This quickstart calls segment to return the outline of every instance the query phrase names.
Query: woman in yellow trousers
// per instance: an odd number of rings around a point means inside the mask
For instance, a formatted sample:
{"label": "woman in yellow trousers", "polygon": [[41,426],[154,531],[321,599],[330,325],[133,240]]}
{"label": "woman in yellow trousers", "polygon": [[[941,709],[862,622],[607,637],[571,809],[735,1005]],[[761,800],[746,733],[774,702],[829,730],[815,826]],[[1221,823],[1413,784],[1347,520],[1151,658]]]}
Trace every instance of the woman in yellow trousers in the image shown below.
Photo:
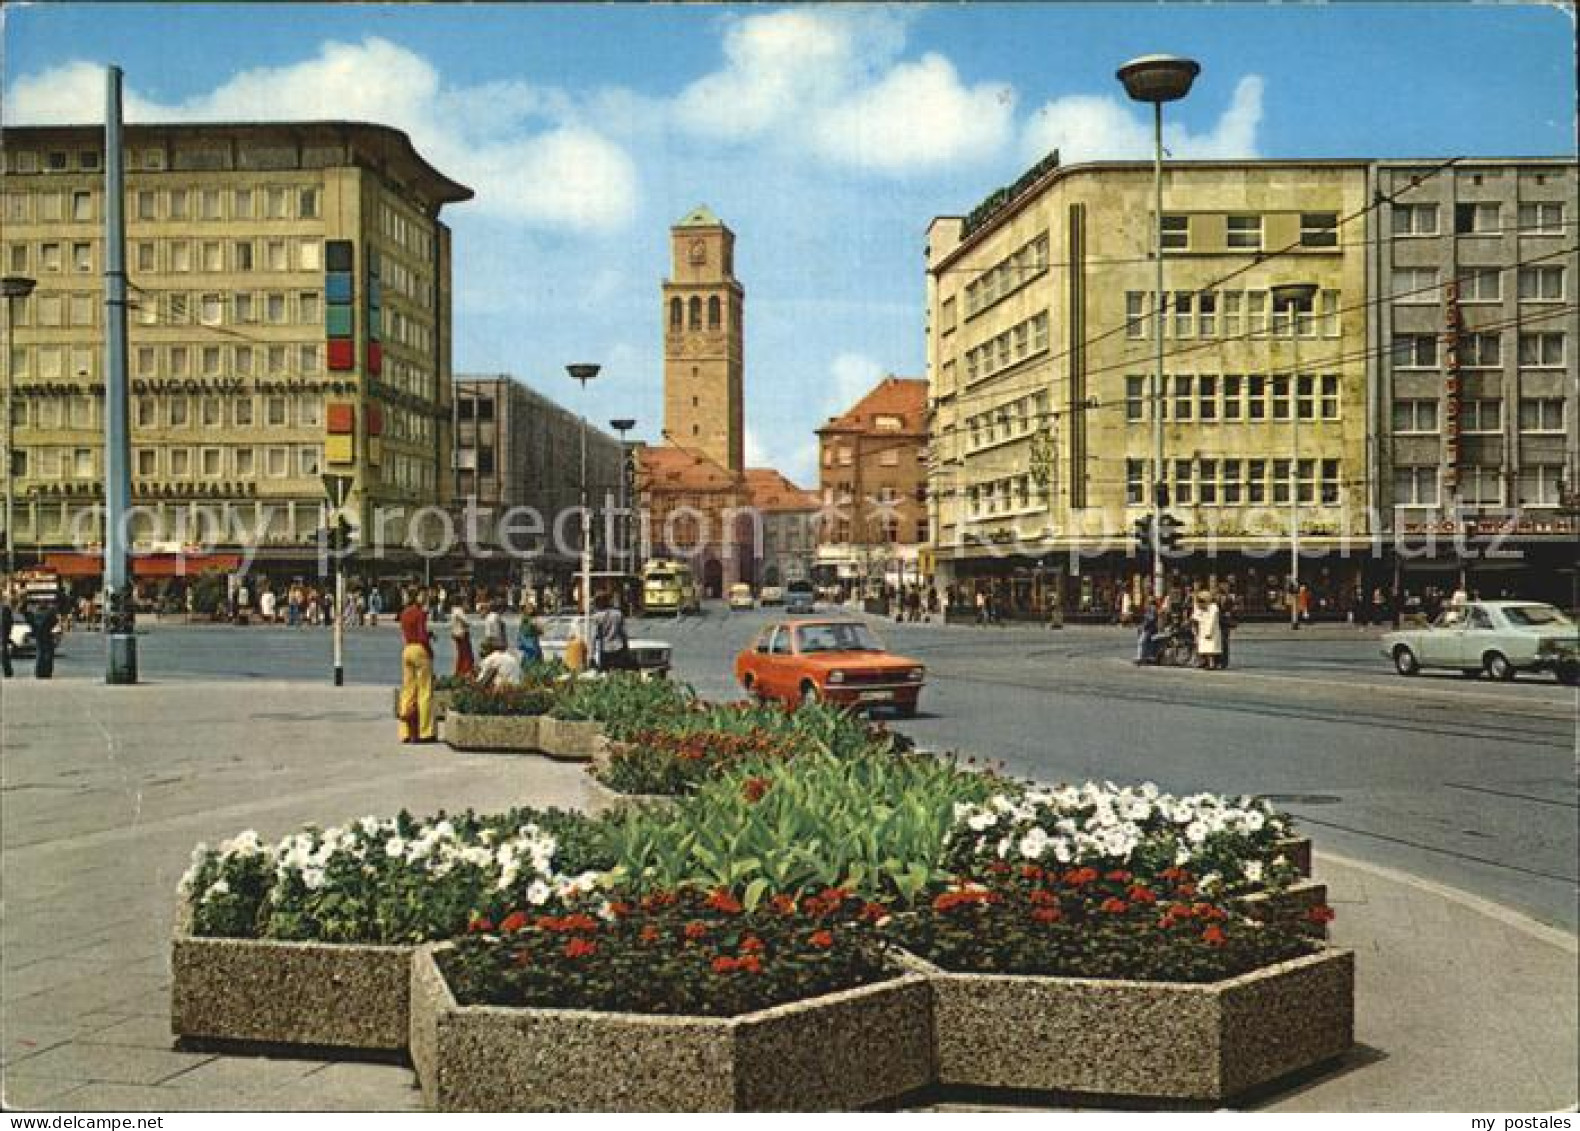
{"label": "woman in yellow trousers", "polygon": [[433,672],[431,635],[428,629],[426,611],[426,592],[419,590],[413,596],[399,618],[403,639],[402,662],[402,685],[399,706],[400,733],[402,741],[407,743],[436,741],[433,701]]}

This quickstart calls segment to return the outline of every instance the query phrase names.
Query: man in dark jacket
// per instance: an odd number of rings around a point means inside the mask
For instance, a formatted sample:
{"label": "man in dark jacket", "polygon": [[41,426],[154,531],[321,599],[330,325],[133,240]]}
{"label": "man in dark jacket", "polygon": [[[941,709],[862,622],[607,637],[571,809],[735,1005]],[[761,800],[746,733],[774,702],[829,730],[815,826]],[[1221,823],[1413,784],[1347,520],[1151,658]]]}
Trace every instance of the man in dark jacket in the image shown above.
{"label": "man in dark jacket", "polygon": [[10,586],[0,586],[0,675],[6,678],[13,678],[14,674],[10,654],[12,630],[15,622],[15,618],[11,604]]}
{"label": "man in dark jacket", "polygon": [[55,631],[59,618],[54,601],[41,600],[34,603],[27,614],[35,645],[35,678],[52,679],[56,646]]}

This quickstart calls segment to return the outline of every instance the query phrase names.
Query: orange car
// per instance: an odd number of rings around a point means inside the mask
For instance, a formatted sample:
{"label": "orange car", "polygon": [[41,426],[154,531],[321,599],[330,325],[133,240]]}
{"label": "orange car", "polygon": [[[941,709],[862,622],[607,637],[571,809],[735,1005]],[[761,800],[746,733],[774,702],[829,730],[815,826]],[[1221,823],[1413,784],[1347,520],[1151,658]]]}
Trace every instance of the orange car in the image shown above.
{"label": "orange car", "polygon": [[751,646],[736,657],[735,677],[750,696],[760,699],[775,699],[787,702],[821,700],[857,708],[890,707],[905,718],[915,714],[926,670],[919,662],[889,653],[863,622],[846,620],[802,620],[772,622],[761,631]]}

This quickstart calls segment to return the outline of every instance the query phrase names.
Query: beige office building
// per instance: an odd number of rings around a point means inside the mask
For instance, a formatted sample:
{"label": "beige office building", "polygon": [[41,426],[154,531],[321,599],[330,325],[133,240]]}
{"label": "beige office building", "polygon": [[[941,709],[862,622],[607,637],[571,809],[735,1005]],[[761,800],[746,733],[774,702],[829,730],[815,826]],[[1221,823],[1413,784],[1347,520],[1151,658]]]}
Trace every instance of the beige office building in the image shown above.
{"label": "beige office building", "polygon": [[[409,512],[444,501],[451,487],[450,234],[439,211],[473,194],[428,165],[401,131],[365,123],[132,125],[125,129],[130,411],[135,550],[156,553],[204,542],[218,547],[253,546],[285,571],[307,560],[323,521],[324,472],[352,477],[348,518],[370,537],[376,507]],[[99,540],[90,515],[102,498],[104,350],[104,131],[95,127],[26,127],[3,131],[4,274],[35,278],[36,292],[14,306],[15,331],[6,351],[14,387],[16,530],[20,559],[74,564],[68,551]],[[386,523],[384,539],[400,543],[407,534],[403,515]]]}
{"label": "beige office building", "polygon": [[[1135,522],[1149,513],[1154,481],[1152,413],[1162,412],[1168,511],[1182,522],[1184,555],[1168,565],[1174,584],[1227,584],[1247,611],[1281,605],[1295,499],[1306,558],[1301,577],[1324,594],[1353,583],[1344,554],[1367,539],[1366,226],[1349,220],[1366,208],[1367,163],[1339,160],[1169,163],[1164,173],[1165,292],[1165,396],[1154,404],[1154,181],[1151,163],[1060,164],[1045,160],[1012,191],[997,194],[968,217],[939,217],[928,230],[928,359],[932,437],[929,492],[937,578],[964,605],[986,587],[1008,613],[1042,617],[1052,608],[1108,616],[1126,588],[1139,595],[1150,565],[1136,551]],[[1272,307],[1271,288],[1287,283],[1315,283],[1315,301],[1295,318]]]}

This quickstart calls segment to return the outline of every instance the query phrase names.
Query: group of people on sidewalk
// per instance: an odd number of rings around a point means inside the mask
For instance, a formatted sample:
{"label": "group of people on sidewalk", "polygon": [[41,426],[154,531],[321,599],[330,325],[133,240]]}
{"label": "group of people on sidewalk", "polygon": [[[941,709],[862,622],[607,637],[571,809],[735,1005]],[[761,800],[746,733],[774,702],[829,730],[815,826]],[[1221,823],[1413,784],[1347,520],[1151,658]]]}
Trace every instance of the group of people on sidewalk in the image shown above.
{"label": "group of people on sidewalk", "polygon": [[1180,634],[1189,634],[1196,666],[1208,670],[1223,670],[1229,666],[1231,630],[1234,626],[1232,602],[1227,594],[1203,589],[1188,600],[1175,600],[1171,594],[1160,599],[1144,601],[1139,627],[1137,650],[1134,662],[1138,665],[1162,663],[1164,642]]}
{"label": "group of people on sidewalk", "polygon": [[[475,608],[483,623],[477,656],[473,653],[471,620],[465,601],[458,598],[449,613],[448,626],[455,657],[454,676],[469,678],[482,687],[521,684],[527,668],[544,660],[540,629],[530,609],[521,613],[514,649],[508,641],[504,620],[497,606],[483,598]],[[399,619],[402,636],[402,685],[398,710],[401,740],[408,743],[436,741],[433,707],[434,653],[428,612],[431,596],[425,589],[410,593]],[[591,629],[591,648],[575,630],[565,645],[564,664],[578,674],[590,665],[600,672],[634,670],[636,665],[621,610],[605,593],[595,597]]]}
{"label": "group of people on sidewalk", "polygon": [[39,597],[25,599],[22,591],[5,582],[0,584],[0,674],[5,678],[15,678],[12,656],[12,636],[17,625],[26,624],[30,630],[34,646],[34,676],[38,679],[51,679],[53,675],[57,628],[60,624],[59,600]]}

